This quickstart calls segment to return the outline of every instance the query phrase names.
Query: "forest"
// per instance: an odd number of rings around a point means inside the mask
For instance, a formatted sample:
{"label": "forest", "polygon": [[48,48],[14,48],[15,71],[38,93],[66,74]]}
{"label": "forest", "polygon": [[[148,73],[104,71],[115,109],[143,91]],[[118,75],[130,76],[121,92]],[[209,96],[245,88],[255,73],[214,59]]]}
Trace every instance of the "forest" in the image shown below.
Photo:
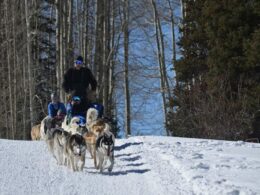
{"label": "forest", "polygon": [[[40,122],[47,114],[47,107],[52,92],[58,92],[62,101],[66,103],[66,95],[62,89],[63,75],[68,68],[73,66],[76,57],[82,54],[86,66],[92,70],[98,84],[96,100],[104,105],[104,115],[113,119],[116,131],[123,131],[125,136],[146,134],[141,129],[150,129],[152,123],[161,124],[158,129],[163,129],[163,135],[172,136],[234,140],[247,139],[254,130],[260,129],[260,0],[254,0],[102,0],[1,0],[0,5],[0,70],[0,105],[0,138],[29,140],[31,128]],[[136,131],[137,125],[140,130]],[[159,109],[154,105],[159,105]]]}

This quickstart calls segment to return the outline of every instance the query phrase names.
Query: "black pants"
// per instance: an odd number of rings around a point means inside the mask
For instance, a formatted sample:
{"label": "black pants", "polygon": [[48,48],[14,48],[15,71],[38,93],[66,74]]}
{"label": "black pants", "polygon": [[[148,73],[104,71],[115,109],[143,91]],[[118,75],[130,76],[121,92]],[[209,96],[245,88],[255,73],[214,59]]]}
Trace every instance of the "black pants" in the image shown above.
{"label": "black pants", "polygon": [[86,102],[80,102],[79,104],[75,104],[72,106],[72,110],[71,112],[72,116],[75,116],[77,115],[84,116],[85,118],[86,114],[87,106]]}

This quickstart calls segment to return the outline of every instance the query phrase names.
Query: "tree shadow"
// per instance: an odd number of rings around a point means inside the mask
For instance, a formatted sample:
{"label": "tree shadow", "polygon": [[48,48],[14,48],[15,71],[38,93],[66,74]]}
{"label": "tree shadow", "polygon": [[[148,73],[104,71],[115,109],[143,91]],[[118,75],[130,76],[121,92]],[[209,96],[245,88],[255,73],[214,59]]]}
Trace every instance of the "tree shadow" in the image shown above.
{"label": "tree shadow", "polygon": [[139,154],[138,156],[126,158],[123,158],[120,160],[125,161],[136,161],[142,158],[141,157]]}
{"label": "tree shadow", "polygon": [[135,142],[131,143],[126,143],[120,146],[115,146],[114,150],[117,151],[119,151],[125,149],[130,146],[140,145],[144,143],[142,142]]}
{"label": "tree shadow", "polygon": [[124,157],[128,157],[133,155],[137,155],[143,152],[136,152],[134,153],[128,153],[116,154],[115,157],[116,158]]}
{"label": "tree shadow", "polygon": [[151,170],[149,169],[135,169],[131,170],[127,170],[123,171],[112,172],[108,173],[110,172],[104,172],[103,175],[114,176],[126,175],[130,173],[139,174],[143,174]]}
{"label": "tree shadow", "polygon": [[127,166],[132,166],[136,167],[144,165],[144,163],[131,163],[126,165]]}
{"label": "tree shadow", "polygon": [[99,174],[109,176],[117,176],[126,175],[130,173],[139,174],[143,174],[149,171],[152,171],[149,169],[130,169],[132,170],[119,171],[111,172],[107,172],[107,171],[106,169],[103,173],[97,172],[99,171],[95,172],[91,171],[92,172],[87,171],[87,173],[94,174]]}
{"label": "tree shadow", "polygon": [[128,157],[134,154],[131,153],[127,153],[129,154],[119,154],[115,155],[115,158],[123,157],[126,156]]}

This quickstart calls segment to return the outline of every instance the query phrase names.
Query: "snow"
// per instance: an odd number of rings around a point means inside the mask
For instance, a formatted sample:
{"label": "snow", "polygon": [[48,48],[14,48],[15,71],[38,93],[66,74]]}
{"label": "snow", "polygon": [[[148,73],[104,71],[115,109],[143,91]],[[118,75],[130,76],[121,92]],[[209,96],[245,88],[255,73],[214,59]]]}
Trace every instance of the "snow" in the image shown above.
{"label": "snow", "polygon": [[3,195],[51,194],[64,195],[90,194],[125,195],[138,195],[199,194],[208,194],[212,195],[217,194],[240,195],[247,194],[260,194],[260,180],[258,179],[260,175],[260,144],[250,143],[246,143],[241,141],[235,142],[216,140],[196,139],[156,136],[142,136],[138,137],[131,137],[127,139],[117,139],[115,151],[115,165],[111,174],[106,171],[102,174],[95,170],[92,159],[87,154],[86,163],[83,172],[73,172],[65,167],[57,165],[54,159],[48,151],[46,144],[42,141],[22,141],[0,140],[0,194]]}

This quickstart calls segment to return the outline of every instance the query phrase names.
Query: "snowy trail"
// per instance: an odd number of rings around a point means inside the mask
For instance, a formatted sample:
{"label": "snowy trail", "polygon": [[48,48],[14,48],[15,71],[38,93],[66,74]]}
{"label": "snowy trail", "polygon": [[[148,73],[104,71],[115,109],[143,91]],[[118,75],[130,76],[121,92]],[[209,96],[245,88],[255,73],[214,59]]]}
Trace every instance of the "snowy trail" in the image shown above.
{"label": "snowy trail", "polygon": [[94,167],[93,162],[87,154],[85,167],[83,172],[74,173],[66,168],[67,167],[58,166],[55,161],[49,153],[44,142],[24,142],[0,140],[0,153],[1,157],[0,168],[1,173],[0,180],[0,194],[69,194],[105,194],[109,195],[118,193],[123,194],[160,194],[161,189],[157,188],[156,184],[149,180],[151,172],[142,155],[137,149],[143,143],[135,142],[124,143],[126,142],[118,139],[115,150],[115,156],[116,162],[112,173],[110,174],[106,172],[101,175]]}
{"label": "snowy trail", "polygon": [[116,140],[115,154],[115,165],[112,173],[105,172],[104,174],[100,174],[94,167],[92,159],[87,154],[86,163],[83,172],[74,173],[65,167],[57,165],[54,159],[47,150],[46,144],[41,141],[20,141],[0,140],[0,195],[33,194],[64,195],[96,194],[117,195],[121,194],[126,195],[154,195],[183,194],[187,195],[200,194],[226,194],[230,195],[249,194],[249,195],[260,194],[260,180],[258,179],[260,174],[260,144],[255,144],[240,142],[229,142],[214,140],[207,140],[180,138],[164,137],[154,137],[132,137],[128,139],[120,139]]}
{"label": "snowy trail", "polygon": [[[156,145],[155,143],[151,142],[146,142],[145,138],[134,138],[137,140],[142,140],[143,146],[143,150],[142,152],[145,158],[153,171],[153,174],[152,178],[156,181],[157,185],[161,185],[160,189],[162,189],[161,194],[194,194],[192,187],[185,178],[184,178],[179,170],[173,166],[170,158],[164,158],[163,153],[165,153],[165,148],[161,148]],[[166,150],[170,150],[173,148],[171,147]]]}

